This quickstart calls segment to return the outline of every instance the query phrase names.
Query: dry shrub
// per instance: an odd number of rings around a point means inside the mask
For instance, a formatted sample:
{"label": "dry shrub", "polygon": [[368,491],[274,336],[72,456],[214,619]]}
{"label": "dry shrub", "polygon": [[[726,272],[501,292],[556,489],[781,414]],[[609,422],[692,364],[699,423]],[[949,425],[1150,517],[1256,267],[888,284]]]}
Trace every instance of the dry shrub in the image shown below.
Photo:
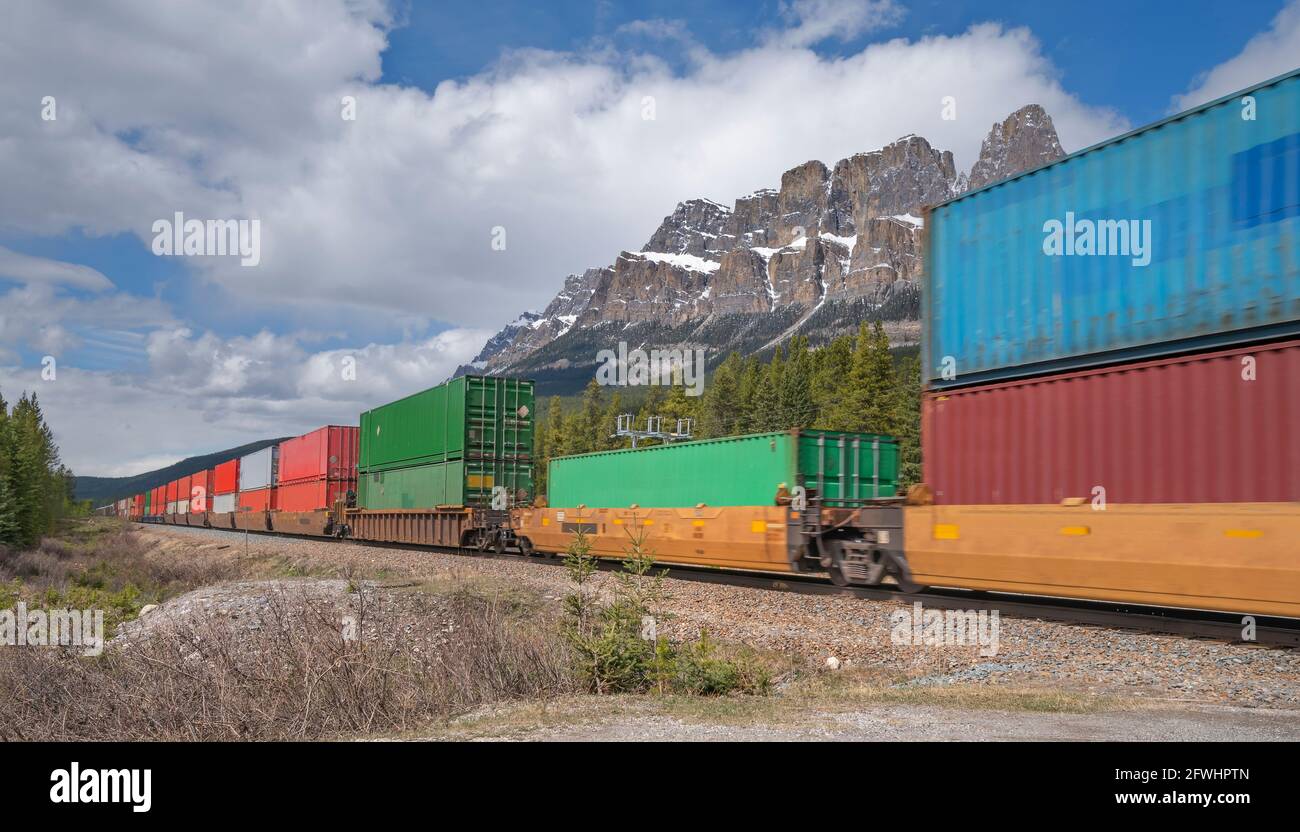
{"label": "dry shrub", "polygon": [[[446,597],[408,596],[396,601],[362,591],[349,595],[347,603],[279,594],[263,605],[256,619],[205,618],[200,624],[140,619],[140,631],[122,638],[98,658],[46,648],[0,648],[0,740],[283,740],[394,734],[420,728],[489,701],[551,695],[570,690],[569,659],[551,629],[527,625],[494,600],[464,593]],[[355,617],[355,638],[346,638],[342,622],[344,613]]]}
{"label": "dry shrub", "polygon": [[0,585],[11,581],[17,595],[32,604],[81,608],[100,607],[119,609],[124,617],[131,619],[142,604],[157,602],[193,588],[241,577],[251,566],[210,547],[197,547],[181,553],[164,550],[129,528],[114,526],[77,541],[74,528],[69,530],[69,539],[45,538],[38,547],[29,551],[0,553]]}

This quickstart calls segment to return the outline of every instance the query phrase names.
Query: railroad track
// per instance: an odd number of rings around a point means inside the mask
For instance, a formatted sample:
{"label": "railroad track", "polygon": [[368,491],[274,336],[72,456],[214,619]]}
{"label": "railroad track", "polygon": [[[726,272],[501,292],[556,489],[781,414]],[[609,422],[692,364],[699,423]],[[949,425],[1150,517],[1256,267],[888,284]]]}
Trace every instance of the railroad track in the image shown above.
{"label": "railroad track", "polygon": [[[952,610],[997,610],[1000,615],[1125,630],[1218,640],[1235,643],[1291,648],[1300,647],[1300,620],[1266,616],[1254,616],[1255,638],[1249,642],[1243,641],[1244,616],[1240,614],[1098,601],[943,588],[910,593],[888,587],[841,587],[818,575],[764,573],[670,563],[663,565],[669,578],[785,592],[922,603],[926,608]],[[380,548],[426,551],[526,562],[561,568],[562,558],[539,555],[502,554],[428,545],[369,541],[348,538],[347,543]],[[248,530],[251,535],[298,539],[318,542],[331,540],[319,536]],[[174,529],[197,528],[239,534],[242,530],[146,523]],[[620,569],[619,561],[602,559],[597,562],[602,572]]]}

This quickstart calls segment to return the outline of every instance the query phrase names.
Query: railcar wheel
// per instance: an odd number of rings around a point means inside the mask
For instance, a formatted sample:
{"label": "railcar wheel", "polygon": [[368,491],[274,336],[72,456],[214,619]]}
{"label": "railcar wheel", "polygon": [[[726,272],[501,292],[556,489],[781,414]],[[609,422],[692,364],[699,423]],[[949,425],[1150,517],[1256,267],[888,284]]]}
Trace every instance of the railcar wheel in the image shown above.
{"label": "railcar wheel", "polygon": [[823,540],[824,552],[822,562],[826,564],[825,569],[830,580],[835,586],[847,587],[850,583],[843,569],[843,560],[844,552],[842,544],[837,539]]}

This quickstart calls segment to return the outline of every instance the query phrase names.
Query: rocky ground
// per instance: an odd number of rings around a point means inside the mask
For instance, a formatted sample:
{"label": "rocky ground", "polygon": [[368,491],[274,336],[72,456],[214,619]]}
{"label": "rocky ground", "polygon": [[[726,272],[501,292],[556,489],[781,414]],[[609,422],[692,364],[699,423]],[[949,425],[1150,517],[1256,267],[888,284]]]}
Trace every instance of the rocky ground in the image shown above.
{"label": "rocky ground", "polygon": [[659,704],[627,700],[617,703],[619,712],[596,713],[575,703],[553,703],[545,713],[536,706],[486,709],[457,721],[428,738],[477,741],[495,740],[624,742],[629,741],[1135,741],[1190,742],[1293,741],[1300,739],[1300,712],[1212,706],[1180,707],[1155,706],[1132,710],[1102,706],[1091,712],[1057,711],[1043,714],[1016,707],[1014,699],[1007,706],[979,706],[871,703],[869,708],[846,703],[840,708],[815,707],[794,715],[773,709],[745,714],[745,722],[673,707],[653,707]]}
{"label": "rocky ground", "polygon": [[[785,709],[780,693],[739,723],[722,714],[680,714],[662,704],[630,700],[611,712],[605,703],[591,719],[588,706],[553,704],[548,714],[568,714],[558,725],[523,714],[493,721],[539,739],[600,738],[715,738],[710,725],[718,727],[721,738],[753,739],[963,738],[1300,738],[1300,652],[1003,617],[996,656],[980,655],[980,648],[898,645],[891,642],[890,614],[907,605],[847,597],[801,595],[669,579],[665,619],[659,627],[671,637],[694,637],[702,628],[718,640],[744,643],[782,659],[793,671],[825,676],[828,658],[854,694],[846,711],[839,692],[794,712]],[[565,571],[549,562],[526,562],[347,543],[283,538],[186,528],[144,527],[143,533],[178,553],[219,550],[237,558],[282,558],[307,574],[358,576],[378,588],[453,580],[533,594],[547,604],[557,603],[569,590]],[[475,736],[482,726],[471,717],[468,735]]]}

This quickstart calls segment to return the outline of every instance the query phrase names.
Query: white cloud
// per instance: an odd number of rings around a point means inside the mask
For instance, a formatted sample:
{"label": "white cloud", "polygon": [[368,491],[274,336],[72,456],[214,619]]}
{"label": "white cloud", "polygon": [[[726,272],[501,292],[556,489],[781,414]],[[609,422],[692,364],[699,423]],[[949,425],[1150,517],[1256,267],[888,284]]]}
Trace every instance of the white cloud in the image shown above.
{"label": "white cloud", "polygon": [[156,327],[171,325],[174,319],[169,309],[157,298],[142,298],[119,292],[105,292],[86,298],[70,295],[51,283],[35,282],[0,293],[0,349],[25,347],[58,356],[73,348],[84,346],[119,357],[142,357],[145,332]]}
{"label": "white cloud", "polygon": [[831,38],[844,42],[897,23],[905,16],[905,10],[892,0],[795,0],[782,6],[783,16],[792,24],[790,28],[769,34],[769,40],[782,45],[801,47],[810,46]]}
{"label": "white cloud", "polygon": [[1268,29],[1252,38],[1237,55],[1199,76],[1188,93],[1175,97],[1172,110],[1176,112],[1188,109],[1296,69],[1300,58],[1300,0],[1292,0],[1273,19]]}
{"label": "white cloud", "polygon": [[[967,168],[990,125],[1024,103],[1041,102],[1053,116],[1067,146],[1080,147],[1126,128],[1113,113],[1084,106],[1062,88],[1029,31],[982,24],[956,36],[878,43],[845,57],[823,57],[804,47],[829,37],[850,37],[885,26],[899,14],[891,3],[801,0],[786,8],[792,24],[783,37],[760,37],[753,48],[722,56],[689,44],[685,69],[673,69],[655,56],[607,44],[566,54],[522,49],[471,78],[441,83],[433,93],[376,83],[390,18],[376,9],[343,2],[249,2],[212,7],[198,2],[85,10],[71,27],[55,4],[21,5],[0,49],[0,95],[9,142],[0,145],[0,172],[7,184],[0,224],[41,235],[81,226],[93,234],[129,231],[148,242],[152,221],[181,209],[190,217],[256,216],[262,220],[262,266],[244,269],[233,257],[191,260],[198,280],[215,281],[247,301],[336,317],[342,307],[425,316],[459,326],[494,327],[548,301],[567,273],[610,262],[620,248],[638,248],[679,200],[701,195],[727,202],[758,187],[775,185],[783,171],[812,157],[831,162],[915,132],[954,152]],[[59,121],[39,120],[39,99],[49,93],[59,101]],[[680,27],[660,22],[639,27],[642,33],[686,37]],[[357,121],[339,118],[343,95],[357,97]],[[939,118],[945,95],[958,100],[957,121]],[[507,248],[493,250],[492,229],[506,228]],[[642,119],[646,97],[655,99],[655,120]]]}
{"label": "white cloud", "polygon": [[0,246],[0,279],[13,280],[24,284],[39,283],[59,284],[96,291],[112,288],[112,282],[100,272],[87,266],[23,254]]}
{"label": "white cloud", "polygon": [[[150,366],[143,372],[95,372],[60,366],[54,381],[41,379],[40,368],[0,367],[0,389],[9,401],[30,390],[37,392],[64,459],[78,475],[121,476],[146,472],[183,458],[277,436],[299,434],[326,424],[354,424],[362,410],[439,383],[472,357],[489,333],[481,330],[448,330],[424,340],[392,345],[367,345],[358,349],[309,352],[299,338],[261,333],[254,336],[223,339],[208,332],[198,336],[183,327],[152,332],[145,348]],[[342,372],[347,358],[353,359],[354,379]]]}
{"label": "white cloud", "polygon": [[[382,5],[340,0],[145,3],[79,7],[74,26],[59,4],[17,4],[0,35],[1,227],[33,235],[134,233],[147,247],[153,221],[182,210],[189,218],[257,217],[261,222],[262,265],[245,269],[235,259],[195,258],[187,261],[196,282],[191,298],[238,298],[229,315],[268,310],[306,332],[234,336],[202,330],[157,300],[107,290],[94,270],[0,252],[0,265],[22,283],[0,299],[0,361],[14,364],[19,346],[55,352],[85,345],[129,357],[147,371],[91,372],[61,365],[57,382],[41,383],[35,368],[0,368],[0,389],[38,388],[69,463],[81,474],[134,472],[182,456],[353,419],[361,409],[437,383],[472,356],[494,328],[551,299],[567,273],[611,262],[621,248],[638,248],[679,200],[703,195],[722,202],[778,182],[783,171],[809,159],[836,160],[917,132],[970,166],[990,125],[1028,102],[1049,110],[1066,147],[1077,149],[1128,127],[1112,112],[1083,105],[1064,88],[1031,32],[987,23],[952,36],[882,42],[843,57],[823,57],[806,47],[832,38],[848,41],[892,24],[899,13],[892,3],[801,0],[786,7],[788,30],[756,34],[753,48],[719,55],[700,45],[680,23],[657,21],[623,27],[621,37],[681,50],[679,63],[604,40],[570,53],[516,50],[478,74],[426,91],[378,83],[391,15]],[[388,321],[392,336],[350,350],[320,349],[311,331],[337,332],[341,321]],[[57,121],[41,120],[41,98],[57,99]],[[341,98],[356,98],[357,121],[341,119]],[[436,336],[421,337],[428,320],[452,325]],[[957,100],[957,120],[940,118],[948,96]],[[498,225],[507,231],[504,252],[491,246]],[[356,380],[343,380],[344,360],[355,359]],[[653,99],[655,119],[643,119],[647,97]],[[89,301],[72,295],[72,288],[96,291]]]}

